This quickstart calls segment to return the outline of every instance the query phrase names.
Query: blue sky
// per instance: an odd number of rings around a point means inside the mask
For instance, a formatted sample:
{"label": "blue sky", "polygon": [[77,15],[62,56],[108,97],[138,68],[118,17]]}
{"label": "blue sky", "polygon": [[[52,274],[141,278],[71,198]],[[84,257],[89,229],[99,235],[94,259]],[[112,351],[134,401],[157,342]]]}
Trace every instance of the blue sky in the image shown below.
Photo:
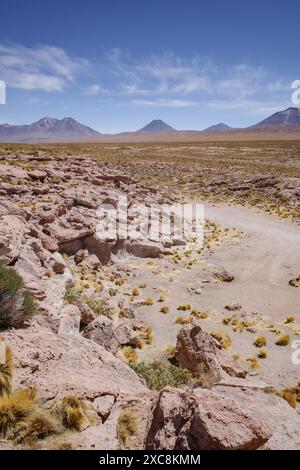
{"label": "blue sky", "polygon": [[57,1],[11,0],[0,5],[0,79],[7,83],[7,104],[0,106],[0,123],[8,122],[18,124],[34,122],[44,116],[61,117],[70,116],[102,132],[118,132],[138,129],[154,118],[160,118],[179,129],[201,129],[221,121],[233,126],[245,126],[257,122],[275,111],[291,106],[291,83],[300,78],[300,40],[299,36],[300,4],[298,0],[277,1],[271,0],[244,2],[231,0],[208,2],[193,0],[113,0]]}

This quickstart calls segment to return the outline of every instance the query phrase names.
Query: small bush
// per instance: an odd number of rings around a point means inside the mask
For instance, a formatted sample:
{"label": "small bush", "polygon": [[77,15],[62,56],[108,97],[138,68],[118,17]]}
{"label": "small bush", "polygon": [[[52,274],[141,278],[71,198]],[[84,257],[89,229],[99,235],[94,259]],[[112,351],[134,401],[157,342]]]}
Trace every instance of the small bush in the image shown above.
{"label": "small bush", "polygon": [[130,410],[124,410],[120,415],[118,420],[117,431],[118,438],[120,442],[124,445],[125,445],[129,437],[133,436],[136,433],[138,429],[138,419],[137,415],[134,411]]}
{"label": "small bush", "polygon": [[262,346],[266,346],[267,342],[266,338],[263,336],[258,336],[254,341],[253,343],[255,347],[261,348]]}
{"label": "small bush", "polygon": [[193,374],[189,371],[176,366],[170,364],[166,364],[158,361],[156,361],[147,364],[143,362],[136,365],[131,366],[138,376],[144,379],[148,387],[153,390],[160,390],[167,386],[172,386],[177,387],[181,385],[193,383],[194,379]]}
{"label": "small bush", "polygon": [[284,334],[280,336],[277,340],[275,344],[279,346],[285,346],[289,345],[290,341],[290,337],[291,336],[287,335]]}
{"label": "small bush", "polygon": [[144,303],[146,306],[150,306],[153,305],[154,302],[152,298],[149,297],[145,299]]}
{"label": "small bush", "polygon": [[15,268],[7,267],[0,263],[0,328],[2,329],[14,327],[17,328],[23,327],[25,322],[36,313],[36,303],[34,298],[31,293],[24,288],[24,281],[14,269]]}
{"label": "small bush", "polygon": [[75,303],[76,301],[80,299],[81,295],[80,291],[76,289],[73,287],[66,289],[64,297],[65,302],[71,304]]}

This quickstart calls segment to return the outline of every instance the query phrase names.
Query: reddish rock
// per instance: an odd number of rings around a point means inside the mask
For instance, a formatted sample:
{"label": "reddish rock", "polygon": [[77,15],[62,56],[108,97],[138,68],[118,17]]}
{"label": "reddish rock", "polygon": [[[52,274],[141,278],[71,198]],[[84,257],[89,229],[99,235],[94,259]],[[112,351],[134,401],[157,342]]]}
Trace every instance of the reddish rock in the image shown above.
{"label": "reddish rock", "polygon": [[210,390],[198,389],[187,391],[167,387],[161,391],[153,411],[153,416],[146,442],[146,448],[152,450],[256,450],[270,439],[272,433],[269,427],[250,413],[239,407],[236,402]]}

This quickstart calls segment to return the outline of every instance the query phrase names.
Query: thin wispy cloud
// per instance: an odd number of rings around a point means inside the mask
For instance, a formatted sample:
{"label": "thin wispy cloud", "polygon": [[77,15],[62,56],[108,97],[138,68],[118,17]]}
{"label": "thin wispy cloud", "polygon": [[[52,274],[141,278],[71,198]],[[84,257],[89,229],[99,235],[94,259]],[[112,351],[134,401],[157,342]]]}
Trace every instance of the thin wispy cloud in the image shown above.
{"label": "thin wispy cloud", "polygon": [[255,109],[262,110],[276,109],[279,103],[283,102],[290,89],[289,81],[277,77],[263,66],[244,63],[225,65],[210,57],[196,55],[189,57],[180,57],[171,52],[135,58],[130,52],[117,48],[108,50],[100,57],[91,59],[73,56],[62,48],[45,45],[40,45],[31,48],[14,44],[0,44],[0,78],[6,82],[9,87],[32,91],[61,92],[72,86],[78,89],[78,94],[87,97],[105,97],[115,104],[126,104],[133,106],[159,108],[202,108],[221,110]]}
{"label": "thin wispy cloud", "polygon": [[191,107],[196,105],[197,104],[192,101],[179,100],[171,99],[163,99],[145,100],[133,99],[132,102],[133,104],[141,106],[154,107],[180,108]]}
{"label": "thin wispy cloud", "polygon": [[69,56],[66,51],[61,48],[44,45],[31,48],[15,44],[5,45],[1,44],[0,47],[0,75],[9,87],[27,90],[39,90],[47,92],[51,92],[62,91],[68,83],[72,82],[78,74],[86,72],[90,65],[87,59]]}

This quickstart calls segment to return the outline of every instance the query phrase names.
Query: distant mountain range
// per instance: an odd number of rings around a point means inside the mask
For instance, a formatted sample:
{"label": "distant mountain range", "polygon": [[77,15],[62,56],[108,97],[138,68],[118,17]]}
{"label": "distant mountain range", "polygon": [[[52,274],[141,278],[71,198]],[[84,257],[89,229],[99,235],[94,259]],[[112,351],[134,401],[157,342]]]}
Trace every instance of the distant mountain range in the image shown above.
{"label": "distant mountain range", "polygon": [[216,124],[209,127],[202,131],[175,130],[172,126],[159,119],[154,120],[135,132],[127,132],[113,135],[103,134],[69,117],[60,120],[50,117],[46,117],[34,123],[26,125],[14,125],[4,124],[0,125],[0,142],[48,142],[64,141],[68,142],[77,141],[123,141],[138,140],[136,141],[161,139],[170,140],[191,140],[200,139],[210,134],[219,135],[221,139],[223,134],[227,136],[245,134],[260,134],[267,133],[269,134],[300,133],[300,108],[295,108],[291,107],[285,110],[277,112],[260,122],[247,128],[232,128],[226,124],[222,123]]}
{"label": "distant mountain range", "polygon": [[60,120],[54,118],[46,117],[34,123],[27,125],[12,125],[6,124],[0,125],[0,136],[1,140],[6,139],[16,141],[22,141],[43,140],[48,139],[52,140],[66,138],[76,138],[101,136],[101,134],[91,128],[84,125],[73,119],[68,117]]}

